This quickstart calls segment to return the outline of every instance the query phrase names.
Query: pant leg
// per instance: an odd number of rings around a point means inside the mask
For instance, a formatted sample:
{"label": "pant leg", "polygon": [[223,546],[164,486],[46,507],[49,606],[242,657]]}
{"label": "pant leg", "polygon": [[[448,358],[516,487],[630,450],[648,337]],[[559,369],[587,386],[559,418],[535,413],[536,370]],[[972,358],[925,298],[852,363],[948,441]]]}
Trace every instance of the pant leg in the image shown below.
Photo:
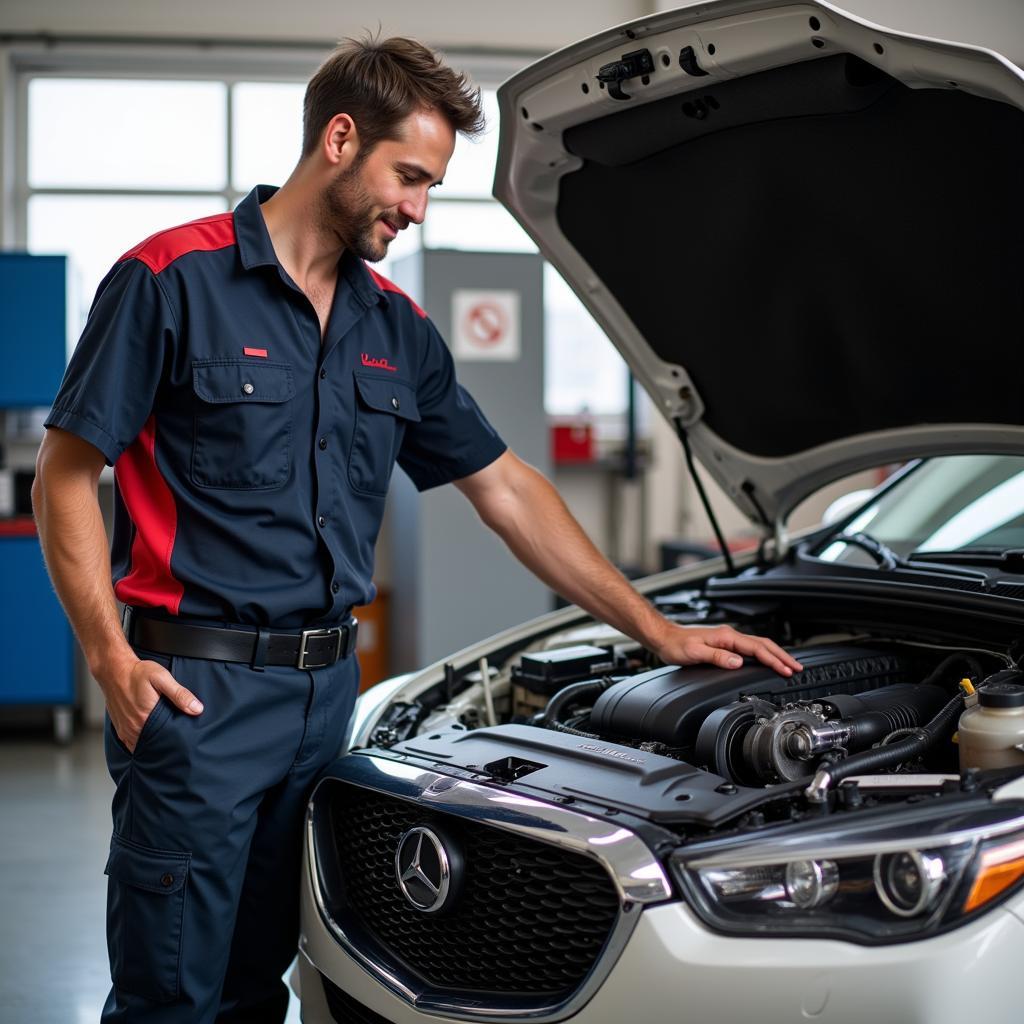
{"label": "pant leg", "polygon": [[195,718],[181,713],[162,698],[145,726],[132,756],[107,725],[106,754],[116,789],[113,805],[114,833],[108,865],[108,938],[113,986],[103,1011],[103,1024],[212,1024],[217,1014],[247,862],[264,794],[286,779],[305,739],[308,713],[314,706],[310,673],[275,667],[258,673],[243,665],[174,658],[169,665],[173,675],[201,699],[205,711]]}
{"label": "pant leg", "polygon": [[241,897],[217,1024],[281,1024],[286,1014],[290,995],[282,976],[296,955],[299,927],[299,888],[305,809],[319,773],[337,756],[358,690],[358,665],[354,656],[330,668],[313,671],[313,696],[303,743],[285,779],[265,794],[259,810]]}

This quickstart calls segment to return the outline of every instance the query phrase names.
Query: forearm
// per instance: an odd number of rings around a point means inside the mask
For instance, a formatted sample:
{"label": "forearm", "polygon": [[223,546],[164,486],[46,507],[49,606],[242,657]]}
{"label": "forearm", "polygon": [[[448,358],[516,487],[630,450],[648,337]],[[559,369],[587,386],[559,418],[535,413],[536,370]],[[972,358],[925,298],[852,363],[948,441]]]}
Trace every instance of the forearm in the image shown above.
{"label": "forearm", "polygon": [[484,517],[487,524],[499,534],[515,556],[550,587],[570,602],[578,605],[596,618],[649,646],[658,647],[668,623],[631,585],[598,550],[575,520],[554,488],[541,474],[524,465],[524,471],[517,474],[506,499]]}
{"label": "forearm", "polygon": [[42,550],[54,587],[77,636],[90,670],[100,683],[136,659],[121,630],[117,606],[111,582],[111,567],[107,540],[95,482],[81,476],[70,478],[48,471],[41,463],[33,490],[33,504]]}
{"label": "forearm", "polygon": [[508,451],[489,466],[455,483],[472,503],[485,523],[500,535],[515,556],[553,589],[594,616],[643,644],[668,664],[712,663],[731,670],[743,665],[743,656],[754,657],[786,677],[801,669],[800,663],[769,638],[738,633],[732,626],[695,627],[672,623],[653,608],[590,542],[549,481]]}

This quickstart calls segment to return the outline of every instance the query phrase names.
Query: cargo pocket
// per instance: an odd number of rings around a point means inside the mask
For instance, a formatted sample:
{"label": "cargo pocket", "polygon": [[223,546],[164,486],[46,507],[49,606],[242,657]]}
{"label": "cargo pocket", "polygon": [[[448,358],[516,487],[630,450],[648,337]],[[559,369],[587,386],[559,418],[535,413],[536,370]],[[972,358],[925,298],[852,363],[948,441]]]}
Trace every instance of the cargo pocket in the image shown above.
{"label": "cargo pocket", "polygon": [[190,854],[151,849],[129,841],[114,833],[105,872],[108,876],[107,935],[112,980],[115,988],[158,1002],[170,1002],[178,997],[184,905]]}
{"label": "cargo pocket", "polygon": [[244,489],[269,489],[282,486],[290,476],[291,460],[294,382],[291,365],[250,360],[210,360],[193,363],[193,388],[197,401],[194,431],[191,473],[193,482],[202,487]]}
{"label": "cargo pocket", "polygon": [[407,422],[419,422],[421,418],[417,406],[415,389],[407,383],[355,373],[355,381],[357,396],[355,421],[349,459],[349,480],[352,487],[361,492],[382,496],[387,491],[394,463],[400,447]]}

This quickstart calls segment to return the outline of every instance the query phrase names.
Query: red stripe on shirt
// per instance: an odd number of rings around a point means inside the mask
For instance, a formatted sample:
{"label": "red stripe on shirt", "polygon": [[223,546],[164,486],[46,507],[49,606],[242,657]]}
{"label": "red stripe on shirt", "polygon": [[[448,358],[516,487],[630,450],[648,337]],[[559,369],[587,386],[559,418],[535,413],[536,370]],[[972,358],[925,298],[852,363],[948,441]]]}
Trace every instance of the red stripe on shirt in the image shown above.
{"label": "red stripe on shirt", "polygon": [[263,358],[267,358],[267,350],[259,348],[243,347],[243,355]]}
{"label": "red stripe on shirt", "polygon": [[138,436],[115,463],[115,475],[122,499],[136,530],[132,547],[130,573],[115,584],[115,596],[125,604],[146,607],[162,607],[172,614],[178,615],[184,588],[182,583],[174,578],[171,568],[171,557],[176,534],[177,518],[174,497],[155,461],[155,417],[151,416]]}
{"label": "red stripe on shirt", "polygon": [[212,251],[234,245],[236,240],[233,213],[222,213],[163,230],[147,238],[122,256],[117,262],[135,258],[146,264],[156,275],[181,256],[194,251]]}
{"label": "red stripe on shirt", "polygon": [[400,288],[392,282],[367,266],[367,269],[377,286],[386,292],[392,292],[403,296],[421,318],[426,318],[427,315],[425,311]]}

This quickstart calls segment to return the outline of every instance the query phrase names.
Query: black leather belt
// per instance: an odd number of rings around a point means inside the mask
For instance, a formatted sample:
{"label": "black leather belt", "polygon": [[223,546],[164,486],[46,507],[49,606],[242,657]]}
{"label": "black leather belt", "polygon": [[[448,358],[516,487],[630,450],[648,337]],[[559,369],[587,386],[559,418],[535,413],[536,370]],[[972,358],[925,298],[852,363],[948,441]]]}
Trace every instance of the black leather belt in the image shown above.
{"label": "black leather belt", "polygon": [[258,669],[266,665],[287,665],[300,669],[327,667],[348,656],[355,650],[358,624],[354,616],[339,626],[328,628],[313,628],[290,632],[282,632],[248,627],[224,628],[150,618],[126,605],[122,622],[126,638],[131,645],[156,653],[220,661],[244,663]]}

